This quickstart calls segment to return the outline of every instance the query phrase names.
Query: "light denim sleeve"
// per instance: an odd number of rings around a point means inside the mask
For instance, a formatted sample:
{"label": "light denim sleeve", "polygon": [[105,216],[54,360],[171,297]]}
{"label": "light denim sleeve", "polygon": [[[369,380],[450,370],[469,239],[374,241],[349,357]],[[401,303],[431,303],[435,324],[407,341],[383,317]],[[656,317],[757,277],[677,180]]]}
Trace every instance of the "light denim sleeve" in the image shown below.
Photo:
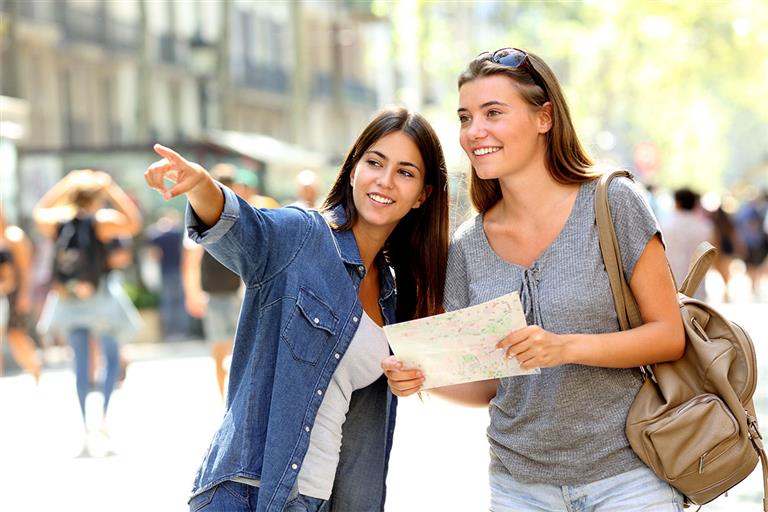
{"label": "light denim sleeve", "polygon": [[286,269],[297,253],[306,239],[311,227],[309,214],[299,209],[289,208],[260,209],[253,207],[225,186],[219,185],[224,194],[224,208],[217,223],[209,227],[202,223],[188,204],[186,212],[186,222],[188,235],[191,240],[200,244],[221,263],[241,277],[247,286],[254,286],[267,280]]}

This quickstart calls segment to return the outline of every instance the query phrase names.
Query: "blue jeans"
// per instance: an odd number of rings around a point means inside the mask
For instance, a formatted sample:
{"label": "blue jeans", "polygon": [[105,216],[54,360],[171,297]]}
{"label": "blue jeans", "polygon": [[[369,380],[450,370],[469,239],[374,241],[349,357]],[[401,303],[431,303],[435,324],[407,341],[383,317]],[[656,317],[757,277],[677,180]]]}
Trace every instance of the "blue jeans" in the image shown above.
{"label": "blue jeans", "polygon": [[550,512],[683,512],[683,496],[667,483],[661,480],[647,467],[641,467],[621,474],[584,485],[570,486],[562,486],[543,484],[530,484],[514,481],[508,473],[492,472],[490,476],[491,512],[519,512],[523,511]]}
{"label": "blue jeans", "polygon": [[[204,492],[197,495],[189,500],[190,512],[204,511],[209,512],[249,512],[256,509],[259,488],[254,486],[232,481],[225,481]],[[319,512],[326,501],[295,493],[290,496],[282,512]]]}
{"label": "blue jeans", "polygon": [[[162,277],[162,287],[160,291],[160,308],[162,329],[164,338],[175,337],[185,337],[189,335],[190,318],[185,309],[185,297],[181,281],[181,276],[179,272],[165,272]],[[237,310],[233,313],[237,316]]]}
{"label": "blue jeans", "polygon": [[[74,362],[77,392],[83,419],[85,420],[85,407],[86,399],[90,386],[89,363],[91,356],[89,342],[91,331],[86,328],[75,328],[70,331],[69,341],[74,353]],[[105,414],[119,374],[119,348],[116,338],[110,335],[101,335],[99,340],[105,360],[105,371],[102,389],[104,400],[103,407]]]}

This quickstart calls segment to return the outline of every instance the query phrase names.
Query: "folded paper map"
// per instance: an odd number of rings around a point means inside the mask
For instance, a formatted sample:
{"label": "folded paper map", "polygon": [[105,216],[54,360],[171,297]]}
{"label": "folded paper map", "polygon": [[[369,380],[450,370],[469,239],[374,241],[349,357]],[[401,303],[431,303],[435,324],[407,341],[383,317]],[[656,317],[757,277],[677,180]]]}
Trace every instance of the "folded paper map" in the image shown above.
{"label": "folded paper map", "polygon": [[418,368],[425,374],[425,381],[422,390],[453,384],[511,376],[539,373],[538,369],[522,370],[515,358],[506,359],[502,350],[496,348],[496,343],[514,330],[527,326],[517,291],[478,305],[430,317],[385,326],[384,330],[394,354],[407,369]]}

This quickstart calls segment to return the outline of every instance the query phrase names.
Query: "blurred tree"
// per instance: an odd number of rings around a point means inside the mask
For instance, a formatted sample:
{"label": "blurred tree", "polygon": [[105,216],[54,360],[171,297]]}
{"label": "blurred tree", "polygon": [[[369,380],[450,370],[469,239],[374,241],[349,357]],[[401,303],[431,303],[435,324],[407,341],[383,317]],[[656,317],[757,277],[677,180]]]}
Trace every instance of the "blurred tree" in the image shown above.
{"label": "blurred tree", "polygon": [[[569,98],[578,129],[599,161],[634,167],[635,147],[649,143],[658,148],[660,163],[657,175],[645,178],[666,186],[694,185],[698,189],[720,190],[724,185],[737,185],[747,169],[764,159],[768,138],[768,102],[762,100],[768,91],[768,3],[756,0],[685,2],[666,0],[647,2],[636,0],[601,1],[437,2],[421,0],[419,14],[429,20],[429,30],[424,32],[421,55],[428,94],[440,93],[440,110],[454,113],[456,78],[466,62],[480,51],[513,45],[533,51],[545,59],[559,77]],[[394,8],[389,11],[395,31],[401,23]],[[381,11],[390,3],[381,1],[373,6]]]}

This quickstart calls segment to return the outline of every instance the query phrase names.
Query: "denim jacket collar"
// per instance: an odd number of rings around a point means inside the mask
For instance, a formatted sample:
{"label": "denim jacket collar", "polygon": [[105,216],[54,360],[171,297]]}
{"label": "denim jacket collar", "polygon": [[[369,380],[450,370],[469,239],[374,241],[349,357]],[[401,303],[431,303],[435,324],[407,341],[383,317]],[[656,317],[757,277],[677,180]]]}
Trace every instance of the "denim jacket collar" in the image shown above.
{"label": "denim jacket collar", "polygon": [[[362,279],[366,271],[358,248],[357,241],[352,230],[338,230],[331,228],[333,234],[338,248],[340,257],[347,267],[357,267],[358,276]],[[395,291],[395,286],[394,277],[390,268],[386,263],[383,253],[381,251],[376,257],[375,262],[379,269],[382,277],[381,282],[381,289],[380,296],[381,300],[386,300],[390,298]],[[331,209],[326,215],[326,220],[332,220],[334,224],[340,225],[346,222],[347,216],[343,205],[339,204]]]}

